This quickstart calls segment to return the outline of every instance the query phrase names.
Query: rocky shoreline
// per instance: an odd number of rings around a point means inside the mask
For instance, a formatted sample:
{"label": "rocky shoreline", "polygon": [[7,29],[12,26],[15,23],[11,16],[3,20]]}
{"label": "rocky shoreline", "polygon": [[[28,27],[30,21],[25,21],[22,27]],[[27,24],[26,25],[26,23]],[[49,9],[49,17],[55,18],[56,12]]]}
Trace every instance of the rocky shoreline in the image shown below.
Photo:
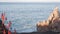
{"label": "rocky shoreline", "polygon": [[51,31],[56,32],[60,32],[60,14],[58,8],[59,7],[55,7],[53,11],[50,15],[47,20],[41,21],[37,23],[37,31],[40,32],[44,32]]}
{"label": "rocky shoreline", "polygon": [[[14,32],[16,33],[12,32],[10,33],[13,34],[60,34],[60,14],[57,6],[56,8],[54,8],[53,12],[51,14],[48,18],[48,19],[43,21],[39,21],[36,25],[37,29],[37,32],[24,33],[20,33]],[[8,28],[7,30],[4,24],[2,26],[2,21],[0,19],[0,34],[4,32],[1,32],[5,30],[6,32],[6,34],[8,34]],[[4,28],[4,29],[3,30],[3,28]]]}
{"label": "rocky shoreline", "polygon": [[[50,15],[47,20],[41,21],[38,22],[36,26],[37,28],[37,32],[24,33],[19,33],[22,34],[60,34],[60,14],[58,8],[59,7],[55,7],[53,11]],[[19,34],[18,32],[17,34]]]}

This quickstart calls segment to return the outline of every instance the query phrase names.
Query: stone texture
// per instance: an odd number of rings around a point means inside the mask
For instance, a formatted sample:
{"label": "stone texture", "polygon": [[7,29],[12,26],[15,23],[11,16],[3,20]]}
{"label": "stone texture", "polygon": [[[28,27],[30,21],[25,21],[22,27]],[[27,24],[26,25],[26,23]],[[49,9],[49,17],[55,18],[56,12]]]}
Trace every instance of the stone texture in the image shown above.
{"label": "stone texture", "polygon": [[48,18],[48,19],[41,22],[38,22],[37,25],[37,31],[40,32],[52,31],[56,32],[60,32],[60,14],[58,8],[59,7],[55,7],[53,11]]}
{"label": "stone texture", "polygon": [[59,14],[58,7],[56,7],[56,9],[55,7],[53,11],[48,18],[48,20],[52,20],[52,18],[55,19],[55,18],[59,18],[60,17]]}
{"label": "stone texture", "polygon": [[38,32],[45,32],[49,30],[48,28],[49,22],[48,21],[45,21],[37,23],[37,28]]}

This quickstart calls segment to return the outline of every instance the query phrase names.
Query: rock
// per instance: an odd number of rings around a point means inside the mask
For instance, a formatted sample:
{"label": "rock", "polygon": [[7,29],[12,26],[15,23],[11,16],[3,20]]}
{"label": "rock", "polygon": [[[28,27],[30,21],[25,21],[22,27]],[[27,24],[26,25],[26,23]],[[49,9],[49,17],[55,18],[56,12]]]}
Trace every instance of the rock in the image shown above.
{"label": "rock", "polygon": [[52,31],[56,32],[60,32],[60,18],[56,19],[55,19],[51,25],[52,29]]}
{"label": "rock", "polygon": [[59,18],[60,16],[59,17],[58,7],[56,7],[48,18],[48,20],[52,20],[52,18]]}
{"label": "rock", "polygon": [[44,32],[48,31],[48,25],[49,25],[48,21],[43,20],[45,21],[41,22],[40,21],[37,25],[37,30],[40,32]]}
{"label": "rock", "polygon": [[39,26],[48,26],[49,25],[49,21],[43,20],[45,21],[39,22],[36,24]]}
{"label": "rock", "polygon": [[56,7],[48,18],[48,19],[41,22],[38,22],[37,25],[37,31],[41,32],[52,31],[56,32],[60,32],[60,14],[58,10],[58,7]]}
{"label": "rock", "polygon": [[38,32],[44,32],[48,31],[48,26],[41,26],[37,28]]}

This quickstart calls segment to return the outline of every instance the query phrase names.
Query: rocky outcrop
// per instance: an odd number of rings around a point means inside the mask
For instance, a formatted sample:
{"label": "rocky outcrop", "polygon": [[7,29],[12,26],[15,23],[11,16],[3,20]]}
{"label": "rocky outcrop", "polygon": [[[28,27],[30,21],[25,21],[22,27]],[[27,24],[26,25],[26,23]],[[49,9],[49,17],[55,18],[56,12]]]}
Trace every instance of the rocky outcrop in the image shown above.
{"label": "rocky outcrop", "polygon": [[38,22],[37,25],[37,31],[40,32],[44,32],[49,31],[48,24],[49,26],[49,21],[41,21],[43,22]]}
{"label": "rocky outcrop", "polygon": [[48,19],[41,22],[38,22],[37,25],[37,31],[40,32],[52,31],[56,32],[60,32],[60,14],[57,6],[56,8],[54,8],[53,12],[51,14],[48,18]]}

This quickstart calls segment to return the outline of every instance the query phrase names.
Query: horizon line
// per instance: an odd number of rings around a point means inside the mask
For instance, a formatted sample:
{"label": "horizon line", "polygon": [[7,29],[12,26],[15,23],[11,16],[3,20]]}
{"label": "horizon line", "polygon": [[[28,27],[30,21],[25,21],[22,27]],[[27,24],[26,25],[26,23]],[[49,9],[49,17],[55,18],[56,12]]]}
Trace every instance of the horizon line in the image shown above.
{"label": "horizon line", "polygon": [[1,3],[60,3],[60,2],[0,2]]}

